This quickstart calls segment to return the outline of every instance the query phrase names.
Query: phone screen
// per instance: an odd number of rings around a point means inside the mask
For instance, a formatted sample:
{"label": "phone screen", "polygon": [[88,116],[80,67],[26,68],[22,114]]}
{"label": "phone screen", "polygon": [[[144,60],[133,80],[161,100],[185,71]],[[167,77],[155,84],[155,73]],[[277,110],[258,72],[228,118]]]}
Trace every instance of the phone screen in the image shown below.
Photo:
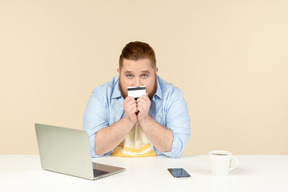
{"label": "phone screen", "polygon": [[169,168],[168,171],[174,176],[172,177],[179,178],[192,177],[189,175],[190,174],[186,172],[185,169],[181,168]]}

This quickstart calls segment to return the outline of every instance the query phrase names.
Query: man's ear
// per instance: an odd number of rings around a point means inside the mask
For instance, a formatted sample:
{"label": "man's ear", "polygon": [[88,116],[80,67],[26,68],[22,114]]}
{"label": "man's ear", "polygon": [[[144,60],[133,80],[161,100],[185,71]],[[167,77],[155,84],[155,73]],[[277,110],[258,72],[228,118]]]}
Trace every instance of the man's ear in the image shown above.
{"label": "man's ear", "polygon": [[117,71],[120,75],[120,71],[119,68],[117,68]]}
{"label": "man's ear", "polygon": [[157,66],[156,69],[156,73],[157,75],[158,70]]}

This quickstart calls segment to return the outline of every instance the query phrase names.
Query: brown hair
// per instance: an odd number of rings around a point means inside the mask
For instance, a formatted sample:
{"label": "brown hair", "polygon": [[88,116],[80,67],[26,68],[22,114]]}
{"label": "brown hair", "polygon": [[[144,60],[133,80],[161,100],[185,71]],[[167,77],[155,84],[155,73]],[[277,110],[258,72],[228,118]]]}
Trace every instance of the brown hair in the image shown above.
{"label": "brown hair", "polygon": [[123,49],[120,56],[119,61],[119,70],[120,68],[120,71],[123,66],[123,61],[124,59],[133,60],[145,59],[146,58],[150,59],[150,61],[152,65],[153,68],[156,69],[156,60],[155,53],[152,47],[150,47],[150,45],[146,43],[138,41],[134,41],[136,42],[131,42],[126,45]]}

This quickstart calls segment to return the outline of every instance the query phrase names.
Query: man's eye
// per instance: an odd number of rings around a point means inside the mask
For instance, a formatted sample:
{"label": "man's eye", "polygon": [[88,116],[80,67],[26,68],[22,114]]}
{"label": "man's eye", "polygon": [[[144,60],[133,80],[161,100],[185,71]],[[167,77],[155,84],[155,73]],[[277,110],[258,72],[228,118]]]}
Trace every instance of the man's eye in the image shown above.
{"label": "man's eye", "polygon": [[128,78],[132,78],[134,76],[130,74],[127,75]]}
{"label": "man's eye", "polygon": [[145,74],[144,75],[143,73],[142,78],[147,78],[149,76]]}

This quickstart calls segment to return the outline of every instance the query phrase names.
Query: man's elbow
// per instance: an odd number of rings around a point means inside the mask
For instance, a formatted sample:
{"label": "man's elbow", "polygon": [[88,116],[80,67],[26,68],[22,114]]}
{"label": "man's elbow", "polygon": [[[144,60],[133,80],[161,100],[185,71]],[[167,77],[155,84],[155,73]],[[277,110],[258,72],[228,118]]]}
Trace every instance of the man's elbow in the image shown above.
{"label": "man's elbow", "polygon": [[108,153],[103,150],[101,150],[101,148],[95,146],[95,150],[94,150],[96,155],[98,156],[102,156],[106,154],[106,153]]}

